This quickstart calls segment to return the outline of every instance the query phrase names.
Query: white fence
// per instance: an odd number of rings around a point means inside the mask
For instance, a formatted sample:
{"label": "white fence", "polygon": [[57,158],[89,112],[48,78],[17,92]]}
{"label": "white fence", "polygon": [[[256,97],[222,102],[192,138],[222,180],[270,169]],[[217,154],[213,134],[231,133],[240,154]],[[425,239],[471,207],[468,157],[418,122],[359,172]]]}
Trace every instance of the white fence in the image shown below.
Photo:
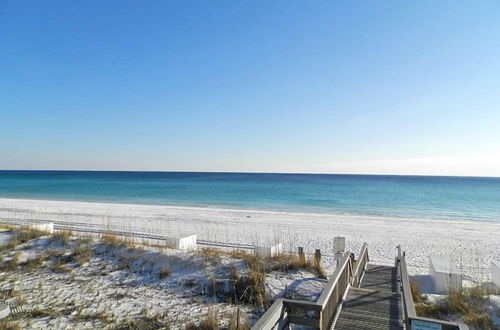
{"label": "white fence", "polygon": [[166,245],[176,249],[183,250],[192,250],[196,249],[197,245],[197,236],[195,235],[187,235],[189,236],[167,237],[165,239]]}
{"label": "white fence", "polygon": [[255,246],[255,254],[264,257],[273,257],[282,253],[283,250],[281,242],[277,244],[272,246]]}

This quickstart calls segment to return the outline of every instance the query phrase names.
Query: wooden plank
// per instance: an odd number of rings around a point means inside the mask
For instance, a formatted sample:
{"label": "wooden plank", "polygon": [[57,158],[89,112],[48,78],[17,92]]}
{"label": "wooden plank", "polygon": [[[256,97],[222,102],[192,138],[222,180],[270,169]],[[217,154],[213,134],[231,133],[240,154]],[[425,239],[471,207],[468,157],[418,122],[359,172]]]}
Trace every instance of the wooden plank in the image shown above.
{"label": "wooden plank", "polygon": [[360,288],[351,287],[335,325],[335,329],[355,330],[360,329],[368,330],[375,329],[383,329],[398,330],[403,329],[401,318],[401,298],[398,291],[398,283],[397,268],[393,267],[368,265]]}

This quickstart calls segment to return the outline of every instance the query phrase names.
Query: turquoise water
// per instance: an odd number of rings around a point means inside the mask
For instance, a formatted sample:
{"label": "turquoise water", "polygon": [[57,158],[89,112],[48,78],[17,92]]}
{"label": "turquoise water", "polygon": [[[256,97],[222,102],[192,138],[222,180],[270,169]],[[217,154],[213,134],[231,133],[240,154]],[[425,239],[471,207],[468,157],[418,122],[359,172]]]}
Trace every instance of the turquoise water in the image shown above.
{"label": "turquoise water", "polygon": [[170,205],[307,212],[312,212],[441,219],[471,220],[500,222],[500,178],[400,176],[283,174],[215,173],[151,172],[51,171],[0,171],[0,197],[7,198],[37,199]]}

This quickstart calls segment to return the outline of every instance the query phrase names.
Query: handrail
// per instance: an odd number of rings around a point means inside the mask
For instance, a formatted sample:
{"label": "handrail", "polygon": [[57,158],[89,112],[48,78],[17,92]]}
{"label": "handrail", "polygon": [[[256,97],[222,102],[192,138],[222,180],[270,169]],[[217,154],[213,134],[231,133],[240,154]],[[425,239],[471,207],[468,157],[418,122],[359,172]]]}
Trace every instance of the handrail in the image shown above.
{"label": "handrail", "polygon": [[402,291],[402,299],[405,315],[407,319],[409,319],[417,316],[414,303],[412,296],[411,290],[405,257],[399,254],[398,258],[398,262],[399,266]]}
{"label": "handrail", "polygon": [[[285,324],[281,327],[279,325],[280,321],[284,321],[283,323],[288,323],[286,312],[283,302],[284,298],[280,298],[275,301],[259,319],[254,325],[252,329],[275,329],[281,330],[287,325]],[[276,328],[277,324],[279,326]]]}
{"label": "handrail", "polygon": [[462,323],[455,323],[436,319],[417,316],[410,286],[409,275],[407,269],[405,254],[401,254],[400,246],[398,246],[398,255],[396,258],[396,264],[399,269],[403,308],[403,312],[404,322],[407,329],[412,329],[412,324],[419,323],[429,325],[440,325],[442,330],[469,330],[468,326]]}
{"label": "handrail", "polygon": [[356,287],[360,287],[359,286],[361,282],[361,279],[366,269],[369,260],[367,244],[365,243],[364,243],[361,250],[360,254],[356,262],[356,266],[354,272],[352,282],[352,286]]}
{"label": "handrail", "polygon": [[338,310],[338,308],[342,301],[345,293],[348,289],[352,280],[353,270],[354,254],[346,252],[340,262],[338,267],[335,270],[330,280],[317,301],[317,305],[321,305],[321,312],[320,329],[326,329],[330,327],[332,321]]}
{"label": "handrail", "polygon": [[[352,280],[354,256],[352,253],[346,252],[343,256],[319,298],[317,302],[313,302],[299,301],[287,299],[277,299],[252,328],[252,330],[267,330],[276,329],[281,330],[289,323],[300,324],[314,327],[320,329],[327,329],[330,325],[341,301]],[[297,315],[293,313],[296,310],[309,312],[314,311],[313,315],[308,314],[304,316]]]}
{"label": "handrail", "polygon": [[[352,253],[346,252],[343,256],[319,298],[317,302],[298,301],[280,298],[273,303],[252,328],[252,330],[282,330],[291,323],[310,326],[323,330],[329,328],[345,293],[351,285],[358,286],[369,260],[367,244],[364,244],[362,248],[354,270],[353,269],[354,257]],[[405,253],[402,254],[399,246],[396,262],[399,272],[403,309],[403,316],[406,329],[411,329],[419,324],[423,326],[439,326],[443,330],[470,330],[465,324],[417,316],[412,296],[406,262]],[[293,313],[297,311],[306,312],[303,316]]]}
{"label": "handrail", "polygon": [[334,287],[338,282],[341,276],[349,262],[352,258],[352,254],[346,252],[340,261],[338,266],[335,270],[323,291],[319,298],[316,302],[324,307],[329,297],[333,291]]}

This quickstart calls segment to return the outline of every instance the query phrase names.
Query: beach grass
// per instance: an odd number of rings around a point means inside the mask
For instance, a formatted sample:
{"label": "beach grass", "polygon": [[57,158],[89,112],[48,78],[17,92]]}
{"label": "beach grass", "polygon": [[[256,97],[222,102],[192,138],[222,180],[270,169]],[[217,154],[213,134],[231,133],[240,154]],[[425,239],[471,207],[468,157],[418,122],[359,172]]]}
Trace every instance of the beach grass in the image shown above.
{"label": "beach grass", "polygon": [[205,317],[197,324],[193,322],[190,323],[185,326],[185,330],[215,330],[219,329],[218,322],[219,324],[218,319],[216,314],[212,308],[209,308],[207,313]]}
{"label": "beach grass", "polygon": [[436,318],[445,320],[458,318],[471,327],[479,329],[493,329],[494,325],[492,320],[486,309],[486,294],[488,293],[481,288],[477,287],[466,289],[454,290],[448,293],[444,301],[434,303],[429,301],[421,292],[417,284],[412,280],[410,284],[413,300],[415,303],[415,308],[418,316]]}
{"label": "beach grass", "polygon": [[[53,234],[34,235],[29,227],[12,226],[8,233],[14,242],[1,255],[4,260],[0,260],[3,280],[11,277],[11,281],[19,281],[21,274],[29,273],[42,274],[46,272],[49,277],[55,276],[64,282],[79,285],[87,281],[77,273],[88,274],[84,277],[104,276],[114,268],[109,268],[108,264],[125,263],[127,271],[133,276],[148,277],[151,272],[157,271],[158,279],[164,280],[172,276],[171,263],[174,267],[178,261],[191,265],[189,258],[192,253],[174,252],[172,256],[167,256],[156,248],[150,246],[146,249],[142,246],[133,244],[129,241],[111,233],[107,233],[101,237],[92,237],[73,233],[68,230],[58,231]],[[160,313],[151,316],[143,312],[139,318],[117,321],[105,310],[95,310],[73,305],[57,303],[54,308],[46,308],[35,304],[21,320],[23,325],[39,322],[44,319],[57,319],[71,315],[71,324],[89,322],[114,329],[133,329],[153,324],[168,328],[169,322],[166,314]],[[248,290],[258,292],[259,288],[264,288],[265,275],[255,272],[248,274],[246,282],[241,280],[242,276],[236,264],[232,261],[228,277],[234,283],[238,281],[254,288]],[[214,308],[201,321],[192,326],[203,329],[218,329],[220,325],[228,326],[232,321],[229,313],[217,314]],[[196,253],[210,263],[214,269],[228,269],[222,263],[222,259],[230,258],[225,251],[208,247]],[[33,306],[33,296],[13,290],[11,298],[17,306]],[[48,278],[38,278],[37,292],[42,296],[55,289]],[[108,296],[114,300],[126,300],[135,299],[133,293],[121,291]],[[263,303],[265,292],[261,294],[252,293],[249,303]],[[153,263],[160,260],[169,260],[157,269]],[[98,287],[93,286],[86,288],[93,294],[99,291]],[[26,261],[20,262],[23,252],[30,257]],[[240,329],[244,329],[245,319],[242,315]],[[179,253],[186,255],[186,261],[179,257]],[[4,323],[7,328],[16,325]],[[94,266],[97,260],[102,266]],[[213,283],[218,279],[213,276]],[[82,266],[92,261],[88,266]]]}

